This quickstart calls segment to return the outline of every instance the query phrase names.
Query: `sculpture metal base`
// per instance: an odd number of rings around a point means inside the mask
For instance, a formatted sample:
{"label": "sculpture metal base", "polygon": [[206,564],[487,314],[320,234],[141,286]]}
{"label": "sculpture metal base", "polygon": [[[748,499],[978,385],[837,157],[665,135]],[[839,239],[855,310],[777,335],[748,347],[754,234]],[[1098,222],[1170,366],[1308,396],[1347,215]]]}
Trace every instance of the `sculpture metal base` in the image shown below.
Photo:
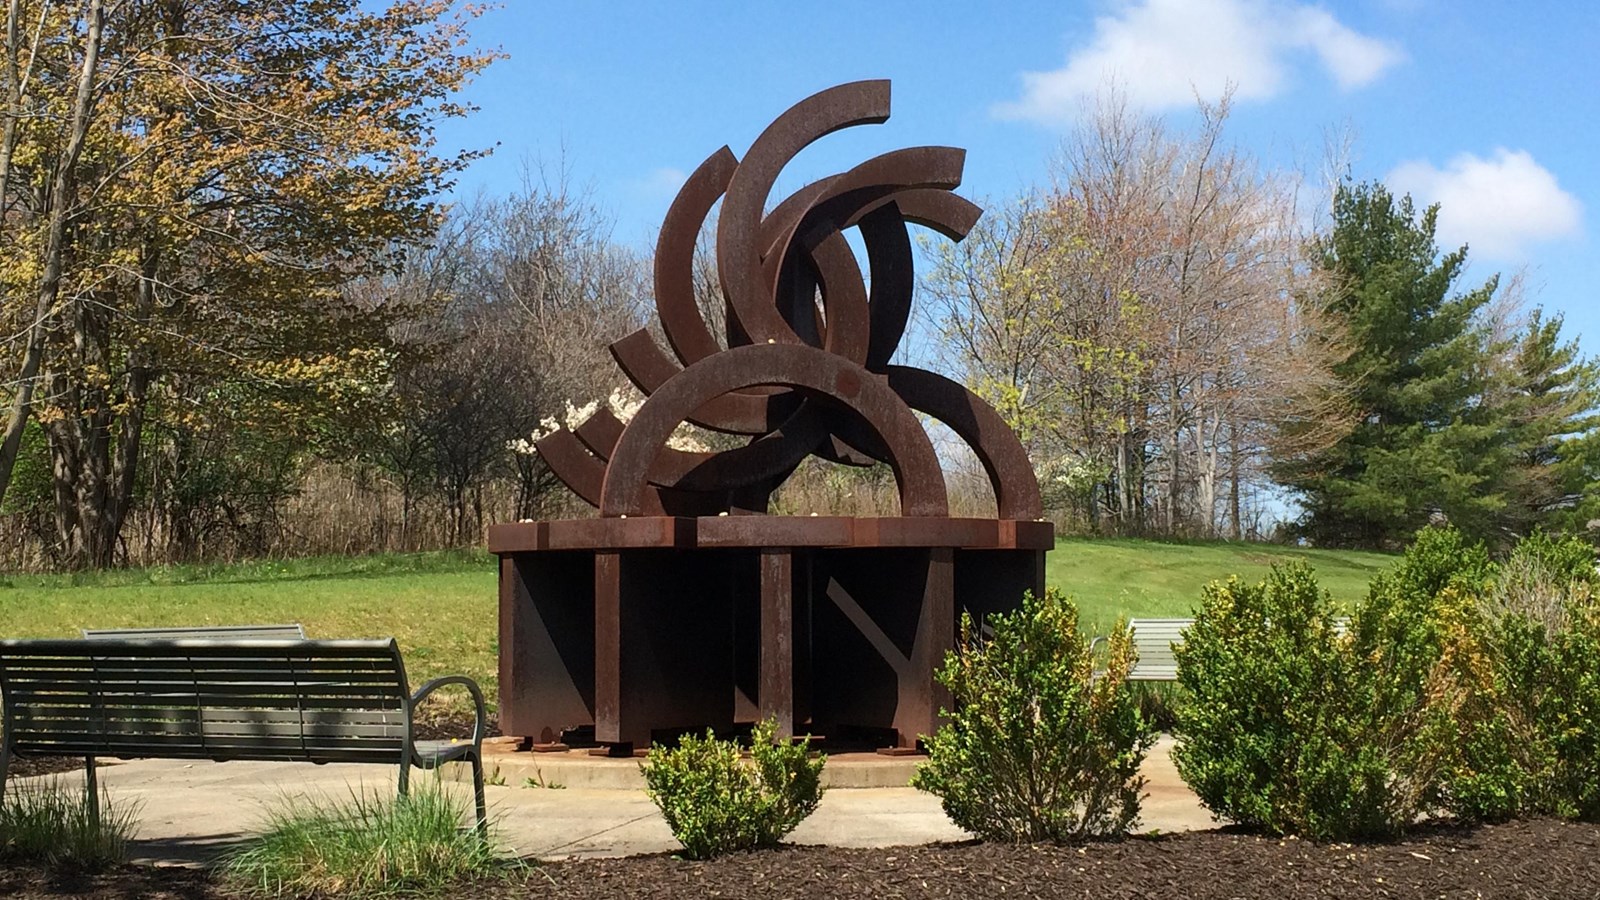
{"label": "sculpture metal base", "polygon": [[932,676],[955,641],[957,618],[963,609],[978,615],[1017,608],[1025,591],[1042,591],[1044,554],[1055,542],[1050,523],[992,519],[721,516],[607,518],[498,525],[490,529],[489,546],[500,558],[500,724],[503,732],[543,743],[558,741],[563,731],[592,723],[599,744],[644,747],[662,737],[775,717],[781,734],[882,735],[875,743],[909,748],[937,727],[939,709],[949,701]]}

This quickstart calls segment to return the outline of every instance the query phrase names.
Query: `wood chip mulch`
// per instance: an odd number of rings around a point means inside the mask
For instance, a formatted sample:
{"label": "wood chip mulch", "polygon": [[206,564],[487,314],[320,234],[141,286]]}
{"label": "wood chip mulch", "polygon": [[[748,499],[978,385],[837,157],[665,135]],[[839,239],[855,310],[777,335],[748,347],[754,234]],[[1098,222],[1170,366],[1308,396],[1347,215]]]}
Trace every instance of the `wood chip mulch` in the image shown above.
{"label": "wood chip mulch", "polygon": [[79,770],[83,769],[84,763],[83,757],[16,757],[11,760],[8,772],[9,777],[20,778]]}
{"label": "wood chip mulch", "polygon": [[[625,859],[572,861],[539,866],[511,881],[464,885],[444,896],[490,900],[533,898],[805,898],[1019,897],[1166,898],[1586,898],[1600,896],[1600,826],[1535,820],[1471,829],[1434,828],[1392,844],[1317,844],[1217,831],[1073,847],[952,844],[872,850],[793,848],[695,863],[658,855]],[[37,870],[0,867],[0,897],[34,900],[71,896],[105,900],[208,900],[238,896],[202,871],[128,867],[91,879],[52,879]]]}

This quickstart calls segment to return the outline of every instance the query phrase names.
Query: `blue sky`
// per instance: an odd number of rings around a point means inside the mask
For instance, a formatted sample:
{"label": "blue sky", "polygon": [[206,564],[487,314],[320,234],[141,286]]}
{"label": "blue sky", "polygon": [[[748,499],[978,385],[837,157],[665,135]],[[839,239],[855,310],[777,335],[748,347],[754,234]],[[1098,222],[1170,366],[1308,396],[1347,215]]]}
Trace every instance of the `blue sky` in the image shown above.
{"label": "blue sky", "polygon": [[1278,0],[1091,0],[1084,2],[541,3],[508,0],[474,27],[480,43],[509,53],[468,90],[480,113],[441,132],[444,147],[498,147],[461,178],[458,193],[513,190],[528,163],[561,166],[615,218],[617,239],[647,247],[682,175],[725,142],[739,155],[767,122],[792,103],[823,87],[867,77],[893,80],[893,118],[884,125],[839,132],[805,152],[778,184],[777,195],[885,150],[921,144],[954,145],[968,149],[965,195],[999,201],[1047,178],[1048,163],[1079,113],[1078,97],[1113,73],[1134,102],[1183,126],[1191,116],[1191,89],[1213,97],[1227,80],[1237,85],[1231,138],[1270,165],[1317,170],[1329,131],[1354,134],[1353,172],[1442,205],[1442,241],[1472,245],[1470,279],[1526,268],[1533,300],[1566,314],[1569,333],[1582,333],[1586,351],[1600,354],[1600,158],[1600,10],[1586,1],[1372,0],[1320,4]]}

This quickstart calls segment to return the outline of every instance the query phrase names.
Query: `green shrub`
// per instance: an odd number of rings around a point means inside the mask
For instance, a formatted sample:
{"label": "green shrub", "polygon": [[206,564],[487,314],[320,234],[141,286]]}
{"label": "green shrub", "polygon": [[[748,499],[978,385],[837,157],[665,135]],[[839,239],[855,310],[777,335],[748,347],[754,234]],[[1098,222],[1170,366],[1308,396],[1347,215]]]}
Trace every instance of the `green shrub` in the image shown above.
{"label": "green shrub", "polygon": [[97,817],[86,789],[53,779],[11,783],[0,808],[0,859],[45,863],[51,867],[84,870],[99,870],[125,860],[127,842],[133,831],[137,810],[132,806],[113,804],[108,794],[101,792]]}
{"label": "green shrub", "polygon": [[675,748],[653,747],[642,767],[649,796],[661,810],[674,836],[683,844],[686,857],[702,860],[725,853],[774,846],[817,808],[822,794],[820,779],[826,757],[812,758],[807,742],[775,741],[776,721],[769,720],[756,725],[751,738],[751,762],[743,761],[737,743],[717,740],[709,730],[703,739],[685,735]]}
{"label": "green shrub", "polygon": [[1545,693],[1538,708],[1540,730],[1548,738],[1553,765],[1550,776],[1545,780],[1545,802],[1539,810],[1591,822],[1600,821],[1600,614],[1591,595],[1585,597],[1585,608],[1574,616],[1574,625],[1552,642],[1552,667],[1556,688]]}
{"label": "green shrub", "polygon": [[1461,755],[1445,780],[1445,799],[1450,811],[1463,819],[1503,819],[1522,813],[1600,819],[1600,612],[1595,598],[1597,579],[1592,547],[1575,537],[1559,541],[1538,533],[1520,543],[1502,567],[1492,587],[1480,596],[1477,613],[1483,651],[1470,668],[1474,693],[1461,711]]}
{"label": "green shrub", "polygon": [[1177,653],[1183,695],[1178,714],[1179,744],[1173,755],[1180,775],[1214,814],[1249,827],[1322,839],[1395,836],[1439,805],[1442,781],[1457,752],[1456,715],[1471,690],[1459,675],[1473,648],[1466,625],[1471,586],[1481,586],[1490,568],[1482,549],[1465,546],[1453,531],[1427,531],[1393,572],[1379,578],[1342,633],[1333,601],[1303,563],[1275,569],[1264,582],[1251,586],[1236,580],[1208,587],[1198,616]]}
{"label": "green shrub", "polygon": [[1348,654],[1341,650],[1331,597],[1320,590],[1309,567],[1299,564],[1273,570],[1265,582],[1252,586],[1236,579],[1206,587],[1200,611],[1176,652],[1179,682],[1185,692],[1177,713],[1179,743],[1172,754],[1180,776],[1214,814],[1240,824],[1277,833],[1324,831],[1313,796],[1339,807],[1370,804],[1352,797],[1328,798],[1328,783],[1343,777],[1353,795],[1381,792],[1384,772],[1370,772],[1374,761],[1358,752],[1352,760],[1333,738],[1345,712],[1339,709],[1350,679]]}
{"label": "green shrub", "polygon": [[1506,618],[1520,617],[1540,626],[1548,635],[1567,631],[1571,617],[1600,586],[1600,573],[1596,572],[1594,547],[1576,536],[1557,539],[1540,531],[1519,542],[1496,574],[1494,586],[1486,595],[1481,610],[1485,619],[1496,625]]}
{"label": "green shrub", "polygon": [[955,700],[948,724],[926,740],[928,757],[915,774],[913,786],[937,795],[954,823],[988,841],[1061,841],[1122,834],[1137,822],[1144,780],[1137,773],[1154,736],[1125,677],[1136,658],[1127,628],[1120,622],[1109,637],[1107,670],[1096,675],[1088,641],[1079,633],[1076,605],[1051,588],[1042,599],[1027,595],[1020,611],[990,617],[991,637],[983,639],[970,616],[962,615],[960,650],[949,655],[937,677]]}
{"label": "green shrub", "polygon": [[[1393,570],[1375,579],[1366,599],[1357,607],[1351,623],[1352,649],[1360,667],[1357,696],[1367,706],[1362,719],[1372,741],[1383,743],[1392,761],[1390,791],[1395,800],[1395,819],[1385,833],[1402,831],[1422,815],[1451,809],[1449,784],[1467,746],[1475,739],[1471,713],[1487,674],[1478,599],[1492,586],[1495,570],[1483,545],[1471,544],[1454,528],[1424,528]],[[1483,772],[1486,790],[1502,790],[1505,773]]]}
{"label": "green shrub", "polygon": [[466,804],[452,799],[436,780],[414,785],[409,795],[394,797],[353,793],[349,801],[337,802],[291,799],[269,812],[266,829],[225,861],[225,870],[232,879],[255,890],[279,896],[329,895],[368,896],[436,891],[461,880],[486,876],[499,868],[490,843],[462,824]]}

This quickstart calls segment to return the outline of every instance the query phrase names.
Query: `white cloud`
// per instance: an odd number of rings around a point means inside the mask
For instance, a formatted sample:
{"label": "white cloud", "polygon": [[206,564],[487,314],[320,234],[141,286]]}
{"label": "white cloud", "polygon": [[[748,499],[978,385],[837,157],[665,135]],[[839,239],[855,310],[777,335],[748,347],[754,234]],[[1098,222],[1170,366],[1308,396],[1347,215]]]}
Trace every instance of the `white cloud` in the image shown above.
{"label": "white cloud", "polygon": [[637,182],[636,186],[641,193],[651,196],[674,196],[688,178],[686,171],[672,167],[662,167],[653,170]]}
{"label": "white cloud", "polygon": [[1315,51],[1323,66],[1343,90],[1353,90],[1374,82],[1385,70],[1401,61],[1404,54],[1394,45],[1356,32],[1341,24],[1327,10],[1311,7],[1297,7],[1294,11],[1285,46],[1295,49],[1308,47]]}
{"label": "white cloud", "polygon": [[1072,120],[1083,100],[1113,80],[1133,104],[1154,110],[1192,105],[1196,95],[1215,100],[1231,83],[1239,100],[1266,100],[1281,94],[1289,83],[1295,57],[1311,52],[1343,90],[1368,85],[1404,58],[1397,45],[1352,31],[1320,7],[1279,0],[1138,0],[1124,5],[1116,14],[1096,18],[1092,40],[1070,53],[1063,68],[1042,72],[1023,72],[1023,96],[994,109],[1001,118],[1027,119],[1053,124]]}
{"label": "white cloud", "polygon": [[1422,206],[1439,203],[1438,236],[1441,247],[1448,250],[1469,243],[1473,257],[1508,262],[1523,261],[1528,244],[1580,235],[1583,211],[1580,201],[1561,187],[1553,173],[1541,166],[1528,152],[1498,148],[1486,159],[1467,152],[1456,156],[1441,169],[1424,160],[1404,162],[1389,173],[1384,182],[1396,193],[1408,193]]}

